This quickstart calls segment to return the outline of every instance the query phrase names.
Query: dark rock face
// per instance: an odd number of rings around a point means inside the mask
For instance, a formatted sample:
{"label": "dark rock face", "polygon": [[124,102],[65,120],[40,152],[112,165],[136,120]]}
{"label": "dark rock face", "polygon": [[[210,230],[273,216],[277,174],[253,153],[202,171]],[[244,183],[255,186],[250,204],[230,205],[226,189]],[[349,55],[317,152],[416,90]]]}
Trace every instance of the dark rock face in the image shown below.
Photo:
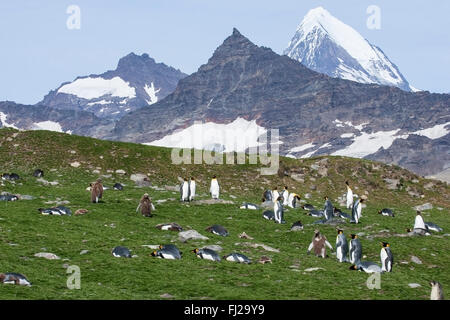
{"label": "dark rock face", "polygon": [[[258,47],[234,29],[233,34],[220,45],[206,64],[201,66],[198,71],[180,81],[175,91],[160,102],[124,116],[116,125],[110,139],[138,142],[149,142],[160,139],[177,129],[189,127],[196,121],[228,123],[239,117],[249,120],[256,120],[257,124],[267,129],[279,129],[283,143],[280,147],[281,154],[288,154],[291,148],[313,142],[315,147],[291,154],[297,157],[313,151],[311,155],[330,154],[352,144],[353,139],[340,137],[345,133],[353,133],[357,136],[370,133],[398,130],[397,136],[444,123],[450,111],[450,96],[443,94],[431,94],[427,92],[409,93],[394,87],[366,84],[331,77],[311,70],[286,56],[278,55],[268,48]],[[398,163],[417,172],[427,172],[426,168],[420,169],[421,164],[413,165],[409,160],[424,143],[436,144],[437,153],[448,152],[448,136],[441,138],[447,143],[432,142],[422,139],[409,145],[399,139],[387,150],[392,154],[396,154],[396,147],[409,148],[404,159],[400,160],[392,156],[388,162]],[[371,151],[373,160],[389,159],[386,155],[377,149]],[[441,160],[428,167],[441,171],[443,163],[448,161]],[[352,122],[351,126],[336,125],[336,119],[342,122]],[[364,123],[364,127],[354,128]]]}
{"label": "dark rock face", "polygon": [[429,174],[439,172],[448,167],[450,160],[450,134],[447,134],[446,136],[433,140],[423,136],[411,135],[406,139],[399,139],[395,140],[390,148],[386,150],[382,148],[375,153],[368,156],[367,159],[381,161],[387,163],[393,163],[409,169],[414,172],[424,176]]}
{"label": "dark rock face", "polygon": [[[63,132],[79,135],[100,138],[106,135],[114,126],[114,122],[104,119],[100,119],[90,112],[70,110],[63,110],[45,106],[22,105],[7,101],[5,102],[0,102],[0,112],[6,115],[8,124],[12,124],[18,128],[28,130],[36,129],[35,124],[44,121],[52,121],[59,124]],[[0,127],[5,125],[0,122]]]}
{"label": "dark rock face", "polygon": [[[38,104],[66,110],[77,110],[93,112],[97,116],[101,118],[118,119],[129,112],[154,103],[162,99],[175,90],[178,81],[187,75],[180,71],[168,66],[163,63],[156,63],[154,59],[145,54],[141,56],[131,53],[119,60],[117,68],[99,75],[91,75],[83,77],[79,77],[72,82],[66,82],[56,89],[51,91]],[[78,80],[90,79],[109,80],[117,77],[127,83],[131,90],[134,89],[134,97],[118,96],[108,93],[88,98],[62,92],[57,92],[63,87]]]}

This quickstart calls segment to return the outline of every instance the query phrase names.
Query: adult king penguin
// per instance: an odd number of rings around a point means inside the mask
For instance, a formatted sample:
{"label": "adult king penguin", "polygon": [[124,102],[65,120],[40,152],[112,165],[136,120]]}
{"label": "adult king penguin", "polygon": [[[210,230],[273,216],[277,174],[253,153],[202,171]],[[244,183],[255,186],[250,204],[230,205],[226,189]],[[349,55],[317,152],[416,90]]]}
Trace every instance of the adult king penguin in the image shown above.
{"label": "adult king penguin", "polygon": [[381,242],[382,247],[381,250],[380,254],[381,262],[382,272],[392,272],[392,268],[394,260],[393,259],[393,255],[390,249],[390,244],[386,242]]}
{"label": "adult king penguin", "polygon": [[349,249],[347,240],[342,230],[339,229],[337,232],[338,232],[336,240],[336,256],[339,262],[349,262],[348,257],[348,255]]}
{"label": "adult king penguin", "polygon": [[193,201],[195,197],[196,193],[196,182],[194,177],[191,177],[190,183],[189,186],[190,193],[189,196],[189,201]]}
{"label": "adult king penguin", "polygon": [[282,194],[283,200],[283,205],[286,206],[287,206],[289,202],[288,203],[289,199],[289,195],[288,186],[286,186],[285,185],[284,190]]}
{"label": "adult king penguin", "polygon": [[361,243],[356,234],[351,234],[351,238],[349,246],[349,253],[350,263],[355,264],[356,264],[356,262],[360,261],[362,257],[362,247]]}
{"label": "adult king penguin", "polygon": [[362,204],[364,201],[364,199],[356,199],[354,203],[352,208],[351,219],[350,223],[354,223],[358,224],[361,217],[362,208]]}
{"label": "adult king penguin", "polygon": [[282,197],[280,196],[279,195],[276,202],[275,200],[274,206],[275,222],[280,224],[285,223],[284,216],[284,210],[282,202]]}
{"label": "adult king penguin", "polygon": [[346,207],[347,209],[351,209],[352,208],[353,200],[353,194],[352,190],[349,185],[348,181],[345,182],[345,183],[347,187],[346,202]]}
{"label": "adult king penguin", "polygon": [[219,191],[220,189],[219,184],[217,180],[217,177],[214,175],[211,181],[210,188],[210,193],[213,199],[219,199]]}
{"label": "adult king penguin", "polygon": [[334,208],[331,202],[328,197],[329,196],[325,196],[324,199],[325,199],[325,203],[323,213],[325,217],[325,220],[327,220],[331,219],[334,215]]}
{"label": "adult king penguin", "polygon": [[184,178],[184,181],[181,183],[180,188],[181,201],[189,201],[190,192],[189,187],[189,183],[187,178]]}

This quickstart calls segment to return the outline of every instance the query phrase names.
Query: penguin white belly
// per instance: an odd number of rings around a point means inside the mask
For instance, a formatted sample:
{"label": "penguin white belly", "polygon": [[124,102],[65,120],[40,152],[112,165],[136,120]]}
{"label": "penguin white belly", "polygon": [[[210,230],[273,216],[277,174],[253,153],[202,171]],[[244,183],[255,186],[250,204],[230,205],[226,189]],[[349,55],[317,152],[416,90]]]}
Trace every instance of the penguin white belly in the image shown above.
{"label": "penguin white belly", "polygon": [[173,255],[165,253],[161,253],[162,257],[165,259],[169,259],[173,260],[176,259]]}
{"label": "penguin white belly", "polygon": [[190,196],[190,200],[192,200],[195,196],[196,191],[196,187],[195,183],[191,183],[190,188],[191,192]]}
{"label": "penguin white belly", "polygon": [[387,256],[386,250],[382,249],[380,253],[381,263],[382,267],[382,271],[387,271],[385,265],[386,267],[386,261],[388,258],[388,254]]}
{"label": "penguin white belly", "polygon": [[339,261],[342,261],[343,256],[342,252],[342,248],[339,246],[338,248],[337,246],[336,252],[336,256]]}
{"label": "penguin white belly", "polygon": [[353,194],[350,188],[347,193],[347,199],[346,197],[347,202],[346,204],[347,206],[345,207],[350,208],[351,208],[353,201]]}
{"label": "penguin white belly", "polygon": [[161,227],[161,230],[166,230],[166,231],[170,229],[171,227],[171,225],[165,225]]}
{"label": "penguin white belly", "polygon": [[206,253],[203,253],[202,256],[202,258],[208,260],[215,261],[214,257],[210,254]]}
{"label": "penguin white belly", "polygon": [[426,229],[424,221],[422,217],[418,215],[419,216],[416,216],[415,220],[414,229]]}

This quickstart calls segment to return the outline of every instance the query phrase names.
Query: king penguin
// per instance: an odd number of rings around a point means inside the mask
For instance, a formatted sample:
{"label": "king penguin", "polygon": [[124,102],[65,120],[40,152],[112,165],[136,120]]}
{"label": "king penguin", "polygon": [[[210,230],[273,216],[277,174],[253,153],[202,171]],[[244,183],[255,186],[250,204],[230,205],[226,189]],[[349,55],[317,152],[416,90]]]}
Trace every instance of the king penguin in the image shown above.
{"label": "king penguin", "polygon": [[324,217],[325,215],[325,220],[330,220],[334,215],[334,208],[331,202],[328,197],[329,196],[325,196],[324,199],[325,199],[325,203],[323,211]]}
{"label": "king penguin", "polygon": [[272,195],[273,201],[277,201],[277,199],[278,199],[280,195],[277,189],[277,187],[275,187],[272,192]]}
{"label": "king penguin", "polygon": [[288,190],[288,186],[286,186],[285,185],[284,190],[282,194],[283,200],[283,205],[286,206],[289,204],[289,195],[290,195]]}
{"label": "king penguin", "polygon": [[381,214],[383,216],[387,216],[394,217],[394,214],[392,210],[388,208],[385,208],[383,209],[377,212],[379,213],[377,214]]}
{"label": "king penguin", "polygon": [[382,247],[381,249],[380,256],[381,260],[382,272],[392,272],[393,262],[394,262],[393,255],[390,249],[390,244],[386,242],[381,242]]}
{"label": "king penguin", "polygon": [[272,192],[270,190],[266,190],[263,194],[262,202],[272,202],[273,200]]}
{"label": "king penguin", "polygon": [[240,206],[240,210],[241,209],[256,210],[260,208],[256,205],[252,203],[249,203],[245,202]]}
{"label": "king penguin", "polygon": [[180,189],[181,201],[186,202],[184,201],[189,201],[189,183],[187,178],[184,178],[184,180],[180,186]]}
{"label": "king penguin", "polygon": [[358,260],[358,261],[349,268],[351,270],[358,270],[363,271],[367,273],[381,273],[382,271],[381,267],[377,264],[373,262],[367,261],[362,262]]}
{"label": "king penguin", "polygon": [[189,197],[189,201],[193,201],[196,195],[196,182],[194,177],[191,177],[191,178],[189,186],[190,193]]}
{"label": "king penguin", "polygon": [[276,223],[283,224],[285,223],[284,216],[284,211],[282,203],[282,197],[280,196],[278,196],[277,200],[274,204],[274,208],[275,220]]}
{"label": "king penguin", "polygon": [[11,284],[27,286],[31,286],[31,282],[24,275],[17,273],[0,273],[0,283],[7,284]]}
{"label": "king penguin", "polygon": [[231,253],[223,257],[223,259],[227,261],[242,263],[249,264],[251,263],[251,260],[246,256],[242,254],[238,253]]}
{"label": "king penguin", "polygon": [[219,184],[217,180],[217,177],[214,175],[211,181],[210,188],[210,193],[213,199],[219,199],[219,194],[220,188]]}
{"label": "king penguin", "polygon": [[116,246],[112,251],[112,255],[115,257],[122,257],[131,258],[131,253],[128,248],[120,246]]}
{"label": "king penguin", "polygon": [[298,194],[294,193],[290,193],[288,197],[287,205],[291,208],[296,208],[297,206],[297,201],[300,201],[300,196]]}
{"label": "king penguin", "polygon": [[177,247],[174,245],[171,244],[167,245],[160,245],[160,250],[153,251],[151,255],[155,257],[158,257],[164,259],[171,259],[169,260],[181,259],[181,253]]}
{"label": "king penguin", "polygon": [[364,202],[364,199],[356,199],[354,203],[352,208],[351,221],[349,222],[358,224],[361,217],[362,206],[362,202]]}
{"label": "king penguin", "polygon": [[353,194],[352,190],[349,185],[348,181],[345,182],[345,183],[347,187],[346,202],[346,207],[347,209],[351,209],[352,208],[353,200]]}
{"label": "king penguin", "polygon": [[356,234],[351,234],[351,238],[349,246],[349,253],[350,263],[354,264],[362,258],[362,247],[361,243]]}
{"label": "king penguin", "polygon": [[197,248],[191,251],[196,254],[197,257],[202,259],[220,262],[221,260],[220,256],[213,250],[207,248],[203,249],[199,249]]}
{"label": "king penguin", "polygon": [[225,237],[229,235],[228,231],[222,226],[220,225],[215,224],[215,225],[210,226],[205,229],[205,230],[217,235],[223,236]]}
{"label": "king penguin", "polygon": [[263,212],[263,218],[267,219],[268,220],[275,220],[275,215],[273,211],[271,210],[267,210]]}
{"label": "king penguin", "polygon": [[338,232],[336,240],[336,258],[337,258],[339,262],[349,262],[348,255],[349,249],[347,240],[342,230],[339,229],[337,232]]}

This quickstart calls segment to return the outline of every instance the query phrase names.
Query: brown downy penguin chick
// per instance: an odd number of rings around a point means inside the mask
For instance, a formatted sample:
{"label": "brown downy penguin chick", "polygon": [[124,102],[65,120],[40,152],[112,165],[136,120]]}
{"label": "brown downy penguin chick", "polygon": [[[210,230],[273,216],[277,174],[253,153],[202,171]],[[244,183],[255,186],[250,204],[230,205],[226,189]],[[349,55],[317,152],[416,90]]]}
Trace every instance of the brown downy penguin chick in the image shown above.
{"label": "brown downy penguin chick", "polygon": [[432,288],[431,291],[430,300],[444,300],[444,296],[442,288],[442,286],[439,282],[435,281],[430,281],[430,284]]}
{"label": "brown downy penguin chick", "polygon": [[322,235],[318,229],[316,229],[311,243],[309,247],[307,253],[310,254],[310,252],[313,248],[316,256],[318,256],[324,258],[326,257],[326,246],[328,246],[333,252],[333,248],[331,245],[327,240],[326,236]]}
{"label": "brown downy penguin chick", "polygon": [[146,192],[140,200],[140,202],[136,210],[137,213],[140,209],[140,212],[141,214],[146,217],[150,217],[152,216],[151,211],[152,213],[152,202],[147,193]]}
{"label": "brown downy penguin chick", "polygon": [[94,184],[91,183],[91,202],[96,203],[98,203],[101,198],[102,198],[103,190],[102,180],[99,177]]}

